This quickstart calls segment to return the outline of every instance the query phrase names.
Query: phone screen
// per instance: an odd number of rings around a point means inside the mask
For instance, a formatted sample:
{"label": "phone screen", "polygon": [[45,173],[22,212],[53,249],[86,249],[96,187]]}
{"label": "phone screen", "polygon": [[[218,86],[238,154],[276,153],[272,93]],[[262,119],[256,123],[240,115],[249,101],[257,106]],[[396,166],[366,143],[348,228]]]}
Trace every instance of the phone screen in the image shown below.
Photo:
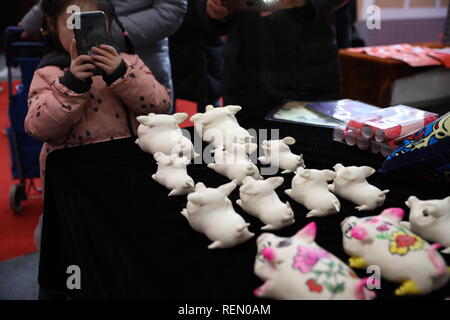
{"label": "phone screen", "polygon": [[[93,47],[98,47],[102,44],[109,44],[109,40],[108,35],[106,29],[106,21],[104,12],[100,11],[93,11],[91,12],[75,13],[74,16],[75,19],[79,19],[80,23],[80,28],[75,28],[74,30],[75,38],[77,42],[77,47],[78,55],[92,55],[93,53],[91,49]],[[94,75],[101,75],[104,73],[98,68],[94,71]]]}
{"label": "phone screen", "polygon": [[87,12],[74,14],[75,19],[79,19],[80,23],[80,28],[75,28],[74,30],[77,43],[77,49],[79,55],[91,55],[92,53],[91,48],[100,46],[102,44],[108,44],[108,38],[106,30],[106,21],[104,12],[100,11],[94,11],[92,12]]}

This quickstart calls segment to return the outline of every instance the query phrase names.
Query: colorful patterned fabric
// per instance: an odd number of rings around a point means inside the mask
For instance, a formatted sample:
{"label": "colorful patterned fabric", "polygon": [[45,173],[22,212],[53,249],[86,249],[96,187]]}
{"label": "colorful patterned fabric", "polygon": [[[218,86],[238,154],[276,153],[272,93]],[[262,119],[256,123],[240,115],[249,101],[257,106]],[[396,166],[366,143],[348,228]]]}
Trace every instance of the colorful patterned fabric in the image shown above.
{"label": "colorful patterned fabric", "polygon": [[425,127],[411,138],[404,141],[402,145],[398,148],[386,159],[380,172],[390,172],[398,170],[418,170],[428,174],[431,170],[434,175],[450,179],[450,113],[448,113]]}

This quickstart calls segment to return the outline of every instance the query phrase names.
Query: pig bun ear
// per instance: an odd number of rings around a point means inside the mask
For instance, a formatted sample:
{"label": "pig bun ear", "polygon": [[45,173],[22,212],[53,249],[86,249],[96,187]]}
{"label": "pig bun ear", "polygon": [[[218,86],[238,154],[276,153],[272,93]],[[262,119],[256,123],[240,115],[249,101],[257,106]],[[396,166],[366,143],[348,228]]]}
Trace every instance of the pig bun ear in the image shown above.
{"label": "pig bun ear", "polygon": [[162,164],[166,166],[168,166],[172,164],[173,162],[172,157],[165,154],[161,152],[157,152],[153,157],[158,157],[154,159],[159,163],[157,164]]}
{"label": "pig bun ear", "polygon": [[139,116],[136,118],[139,123],[143,125],[148,126],[149,124],[149,120],[148,116]]}
{"label": "pig bun ear", "polygon": [[254,153],[258,149],[258,145],[255,143],[246,143],[245,146],[246,153],[250,155]]}
{"label": "pig bun ear", "polygon": [[359,240],[363,242],[370,242],[373,240],[366,228],[362,226],[356,225],[351,230],[351,237],[355,239]]}
{"label": "pig bun ear", "polygon": [[340,171],[336,171],[337,177],[344,180],[348,182],[352,181],[356,179],[356,174],[354,170],[354,168],[347,167],[342,167],[342,169],[337,169]]}
{"label": "pig bun ear", "polygon": [[158,152],[153,155],[153,156],[156,161],[158,161],[163,155],[163,153],[162,152]]}
{"label": "pig bun ear", "polygon": [[444,210],[440,210],[436,207],[432,206],[428,209],[424,209],[424,211],[428,211],[429,214],[435,218],[439,218],[443,216],[445,214]]}
{"label": "pig bun ear", "polygon": [[315,222],[311,222],[298,232],[296,232],[298,233],[294,236],[300,239],[309,243],[314,241],[316,237],[317,230],[317,226]]}
{"label": "pig bun ear", "polygon": [[194,115],[190,118],[190,121],[195,122],[196,122],[202,119],[204,114],[202,113],[198,113]]}
{"label": "pig bun ear", "polygon": [[297,167],[296,173],[301,177],[305,179],[307,179],[311,177],[311,171],[309,169],[305,169],[301,167],[299,167],[298,169]]}
{"label": "pig bun ear", "polygon": [[204,183],[200,182],[195,185],[195,190],[196,192],[200,192],[205,190],[207,189]]}
{"label": "pig bun ear", "polygon": [[344,168],[345,168],[341,163],[339,163],[337,164],[332,168],[336,171],[334,172],[336,172]]}
{"label": "pig bun ear", "polygon": [[297,142],[296,141],[293,137],[284,137],[286,138],[282,139],[283,142],[288,145],[293,145]]}
{"label": "pig bun ear", "polygon": [[212,105],[207,105],[205,108],[206,111],[210,111],[216,108]]}
{"label": "pig bun ear", "polygon": [[156,161],[161,162],[159,161],[163,160],[164,156],[164,153],[160,152],[158,152],[154,154],[153,157]]}
{"label": "pig bun ear", "polygon": [[[157,118],[155,113],[149,113],[148,115],[143,117],[143,118],[147,118],[143,121],[145,121],[145,125],[150,127],[158,125],[159,123],[158,116]],[[139,119],[138,120],[139,122]]]}
{"label": "pig bun ear", "polygon": [[230,115],[234,115],[238,113],[238,112],[242,110],[242,107],[240,106],[234,105],[230,105],[225,107],[225,109],[226,107]]}
{"label": "pig bun ear", "polygon": [[396,223],[400,222],[403,218],[405,213],[403,209],[399,208],[389,208],[382,211],[383,212],[379,215],[381,216],[395,223]]}
{"label": "pig bun ear", "polygon": [[447,204],[448,205],[450,206],[450,196],[447,197],[442,200],[445,201]]}
{"label": "pig bun ear", "polygon": [[376,172],[376,170],[372,168],[367,166],[364,166],[362,167],[366,174],[366,177],[368,177],[372,175]]}
{"label": "pig bun ear", "polygon": [[414,196],[410,196],[405,203],[408,208],[412,208],[410,207],[416,202],[420,200],[418,198]]}
{"label": "pig bun ear", "polygon": [[331,181],[335,179],[337,175],[334,171],[328,170],[323,170],[323,171],[325,175],[325,177],[327,181]]}
{"label": "pig bun ear", "polygon": [[271,183],[270,184],[274,190],[281,186],[284,182],[284,178],[282,177],[272,177],[265,180],[269,183]]}
{"label": "pig bun ear", "polygon": [[157,115],[154,113],[149,113],[147,116],[148,120],[150,120]]}
{"label": "pig bun ear", "polygon": [[186,113],[176,113],[173,115],[173,119],[174,118],[176,123],[179,124],[183,123],[188,117],[188,114]]}
{"label": "pig bun ear", "polygon": [[237,186],[237,185],[233,180],[232,182],[225,184],[217,188],[228,197],[234,190]]}

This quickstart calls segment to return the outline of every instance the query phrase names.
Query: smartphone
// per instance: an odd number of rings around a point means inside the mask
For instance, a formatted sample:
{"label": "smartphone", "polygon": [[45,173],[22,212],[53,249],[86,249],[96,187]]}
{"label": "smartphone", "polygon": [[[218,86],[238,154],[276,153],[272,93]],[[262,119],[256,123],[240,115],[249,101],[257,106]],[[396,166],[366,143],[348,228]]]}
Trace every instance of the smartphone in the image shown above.
{"label": "smartphone", "polygon": [[[102,11],[92,11],[90,12],[75,13],[74,16],[75,21],[80,21],[80,28],[74,28],[74,32],[77,45],[77,50],[79,55],[92,55],[93,53],[91,49],[93,47],[98,47],[102,44],[110,44],[109,38],[106,27],[106,22],[105,13]],[[104,73],[99,69],[94,70],[94,75],[101,75]]]}
{"label": "smartphone", "polygon": [[221,0],[222,5],[226,7],[232,11],[270,11],[274,10],[278,8],[279,0]]}

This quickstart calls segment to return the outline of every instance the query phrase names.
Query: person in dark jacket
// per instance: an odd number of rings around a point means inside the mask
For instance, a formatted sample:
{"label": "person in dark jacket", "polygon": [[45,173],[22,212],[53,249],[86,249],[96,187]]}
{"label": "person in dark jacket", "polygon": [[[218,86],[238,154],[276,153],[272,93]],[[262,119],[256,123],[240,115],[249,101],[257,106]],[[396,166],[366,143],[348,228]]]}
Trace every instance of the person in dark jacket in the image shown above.
{"label": "person in dark jacket", "polygon": [[340,74],[338,60],[338,47],[336,43],[334,29],[328,15],[338,1],[320,0],[284,0],[285,8],[271,13],[245,12],[231,12],[221,4],[220,0],[208,0],[207,9],[210,19],[210,23],[220,35],[228,35],[224,51],[224,67],[222,81],[223,96],[225,105],[240,105],[243,109],[237,116],[240,123],[247,127],[258,127],[268,112],[285,100],[301,100],[305,101],[338,99],[340,95]]}
{"label": "person in dark jacket", "polygon": [[186,14],[182,25],[173,36],[169,38],[170,54],[175,99],[183,99],[197,102],[199,112],[204,112],[206,105],[211,104],[217,106],[221,95],[221,73],[223,61],[222,53],[224,42],[209,25],[206,10],[206,2],[203,0],[188,0],[188,10]]}

